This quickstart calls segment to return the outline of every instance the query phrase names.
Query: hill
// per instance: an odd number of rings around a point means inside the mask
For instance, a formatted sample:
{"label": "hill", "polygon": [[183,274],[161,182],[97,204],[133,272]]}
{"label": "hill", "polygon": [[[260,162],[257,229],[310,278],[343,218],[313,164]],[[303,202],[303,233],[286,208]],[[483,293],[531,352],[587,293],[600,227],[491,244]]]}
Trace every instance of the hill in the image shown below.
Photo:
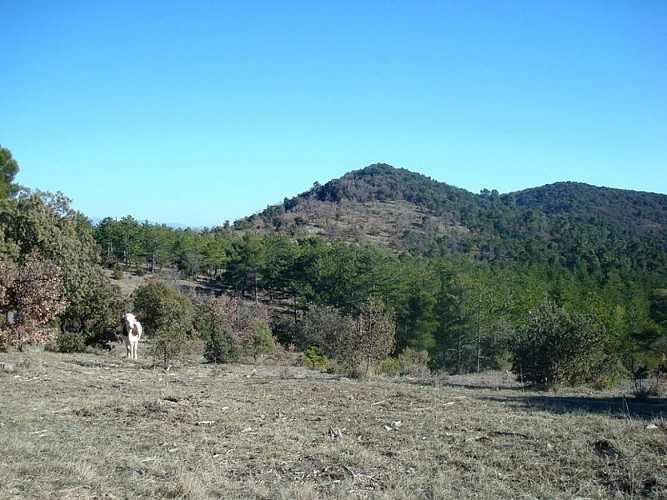
{"label": "hill", "polygon": [[[311,189],[251,217],[208,231],[175,230],[160,226],[140,225],[132,219],[102,221],[95,229],[95,237],[107,267],[145,270],[177,269],[181,276],[204,277],[238,297],[264,303],[272,310],[271,329],[281,343],[301,349],[334,344],[326,339],[309,337],[307,320],[320,325],[320,315],[335,323],[343,316],[352,317],[378,297],[395,318],[396,355],[409,348],[429,355],[429,367],[459,373],[488,368],[505,369],[517,336],[531,330],[536,313],[540,322],[551,318],[575,337],[572,344],[579,345],[585,337],[598,341],[594,359],[588,344],[580,350],[597,364],[584,370],[585,381],[597,384],[597,374],[617,373],[622,361],[629,370],[646,358],[655,366],[663,358],[667,278],[667,245],[663,217],[667,196],[563,183],[503,195],[487,189],[477,195],[415,173],[385,165],[373,165]],[[577,366],[569,360],[562,366]]]}
{"label": "hill", "polygon": [[519,207],[539,210],[550,215],[560,215],[594,224],[602,221],[616,228],[634,232],[639,235],[664,235],[667,227],[667,196],[660,194],[593,186],[574,182],[562,182],[517,192],[509,195]]}
{"label": "hill", "polygon": [[297,236],[320,235],[331,241],[341,240],[360,243],[378,243],[399,252],[430,256],[468,254],[481,259],[575,264],[581,261],[590,269],[619,264],[619,260],[630,259],[632,264],[667,270],[667,261],[664,250],[667,245],[667,195],[598,187],[572,182],[557,183],[506,194],[485,190],[478,195],[419,174],[384,164],[375,164],[320,185],[316,184],[309,190],[234,224],[237,229],[252,227],[260,231],[276,231]]}

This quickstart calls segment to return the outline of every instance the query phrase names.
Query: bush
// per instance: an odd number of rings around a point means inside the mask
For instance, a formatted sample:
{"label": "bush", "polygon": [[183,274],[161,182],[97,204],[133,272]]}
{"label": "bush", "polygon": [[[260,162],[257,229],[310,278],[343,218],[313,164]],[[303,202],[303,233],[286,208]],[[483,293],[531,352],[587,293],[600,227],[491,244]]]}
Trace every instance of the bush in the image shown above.
{"label": "bush", "polygon": [[651,397],[658,397],[662,395],[664,383],[664,381],[660,376],[656,376],[646,379],[635,379],[633,382],[633,393],[634,397],[640,400],[645,400]]}
{"label": "bush", "polygon": [[341,332],[335,340],[335,356],[342,364],[346,365],[351,376],[366,375],[370,372],[370,368],[375,366],[382,360],[386,358],[395,346],[395,323],[393,313],[387,310],[384,303],[380,300],[371,298],[361,304],[359,314],[353,319],[347,321],[348,328]]}
{"label": "bush", "polygon": [[271,329],[268,323],[260,319],[253,324],[253,335],[250,339],[250,342],[246,349],[255,357],[262,355],[270,355],[275,352],[277,343],[272,334]]}
{"label": "bush", "polygon": [[122,280],[124,275],[123,276],[123,271],[121,266],[118,264],[113,268],[112,278],[116,280]]}
{"label": "bush", "polygon": [[399,354],[397,358],[387,358],[381,361],[378,366],[378,372],[385,375],[392,376],[406,376],[421,377],[428,376],[430,373],[428,366],[429,357],[427,351],[417,351],[407,347],[404,351]]}
{"label": "bush", "polygon": [[513,346],[513,364],[512,371],[517,374],[522,382],[528,382],[544,388],[551,388],[564,383],[571,385],[594,381],[602,371],[605,363],[608,338],[601,322],[593,316],[582,314],[572,316],[564,309],[559,307],[552,301],[546,298],[529,312],[527,321],[519,330]]}
{"label": "bush", "polygon": [[329,359],[321,352],[320,348],[314,346],[309,348],[304,351],[304,364],[306,367],[313,368],[320,370],[324,370],[329,363]]}
{"label": "bush", "polygon": [[295,333],[295,342],[297,347],[304,350],[313,346],[319,347],[323,354],[329,357],[335,356],[336,352],[336,340],[344,335],[344,333],[350,329],[350,321],[342,315],[338,309],[328,305],[311,305],[302,318]]}
{"label": "bush", "polygon": [[216,328],[211,331],[210,337],[205,344],[204,357],[208,363],[233,363],[239,359],[241,351],[238,340],[230,329],[222,328]]}
{"label": "bush", "polygon": [[65,332],[59,334],[56,341],[57,345],[58,351],[62,353],[80,353],[86,351],[86,346],[84,338],[78,334]]}
{"label": "bush", "polygon": [[429,357],[426,350],[417,351],[407,347],[403,352],[399,354],[398,359],[400,367],[400,374],[417,377],[424,377],[430,375],[430,371],[428,367]]}
{"label": "bush", "polygon": [[385,375],[394,377],[401,374],[401,364],[399,360],[395,358],[390,357],[383,360],[379,363],[378,368],[378,372]]}
{"label": "bush", "polygon": [[169,366],[169,362],[183,355],[193,344],[191,337],[193,327],[194,309],[189,299],[181,294],[164,281],[160,280],[155,280],[137,290],[134,294],[134,304],[145,331],[153,340],[153,352],[154,358],[162,360],[165,367]]}
{"label": "bush", "polygon": [[11,345],[21,351],[25,344],[43,345],[53,338],[51,330],[38,327],[48,322],[64,310],[67,302],[61,298],[63,288],[60,268],[42,259],[36,254],[31,254],[26,261],[19,265],[11,262],[0,262],[0,315],[12,321],[3,321],[0,325],[0,345]]}
{"label": "bush", "polygon": [[208,338],[205,346],[204,357],[208,362],[217,363],[228,363],[237,361],[241,356],[251,356],[256,360],[258,356],[272,354],[276,349],[276,343],[270,328],[268,312],[265,306],[259,304],[249,303],[227,296],[216,298],[208,298],[198,301],[198,312],[197,329],[204,332]]}

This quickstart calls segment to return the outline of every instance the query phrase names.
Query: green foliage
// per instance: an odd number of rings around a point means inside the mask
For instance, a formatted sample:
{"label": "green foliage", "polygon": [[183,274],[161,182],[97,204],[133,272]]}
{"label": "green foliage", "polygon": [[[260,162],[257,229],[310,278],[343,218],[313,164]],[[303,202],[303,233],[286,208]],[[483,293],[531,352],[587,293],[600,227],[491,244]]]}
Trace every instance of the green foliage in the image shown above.
{"label": "green foliage", "polygon": [[144,329],[144,333],[151,336],[155,359],[161,359],[166,368],[170,362],[187,352],[193,344],[192,336],[194,309],[190,300],[177,291],[166,282],[161,280],[155,280],[136,290],[133,295],[135,311],[140,318]]}
{"label": "green foliage", "polygon": [[437,304],[436,298],[432,294],[423,290],[410,297],[409,302],[409,310],[407,318],[407,328],[410,333],[406,344],[411,348],[418,350],[433,351],[436,345],[436,335],[439,324],[437,320],[435,309]]}
{"label": "green foliage", "polygon": [[513,372],[519,376],[521,381],[548,388],[557,386],[564,383],[574,385],[594,381],[605,365],[606,354],[610,342],[603,324],[593,315],[580,313],[572,315],[549,299],[545,297],[536,308],[530,311],[525,324],[520,328],[514,341],[513,352]]}
{"label": "green foliage", "polygon": [[13,158],[10,150],[3,148],[0,144],[0,199],[4,199],[12,197],[17,193],[19,188],[18,185],[13,182],[15,177],[19,171],[19,167],[17,161]]}
{"label": "green foliage", "polygon": [[269,323],[268,311],[265,307],[257,303],[247,304],[242,308],[241,327],[239,334],[243,351],[247,355],[252,356],[256,361],[259,356],[272,354],[276,347]]}
{"label": "green foliage", "polygon": [[296,341],[296,346],[301,349],[306,349],[313,346],[319,348],[326,356],[335,356],[335,340],[340,337],[350,328],[348,319],[343,316],[338,309],[328,305],[317,306],[313,305],[304,314],[302,319],[298,324],[298,331]]}
{"label": "green foliage", "polygon": [[96,267],[88,269],[87,278],[79,291],[80,299],[65,310],[60,316],[61,331],[71,331],[82,334],[87,341],[111,325],[115,325],[118,319],[118,313],[121,309],[125,300],[118,285],[114,283]]}
{"label": "green foliage", "polygon": [[80,334],[67,332],[61,332],[56,339],[56,344],[59,352],[64,353],[81,353],[86,351],[86,345],[85,340]]}
{"label": "green foliage", "polygon": [[383,359],[378,366],[378,373],[392,377],[400,375],[402,369],[400,361],[398,359],[391,357]]}
{"label": "green foliage", "polygon": [[315,346],[307,348],[303,353],[304,355],[304,365],[307,367],[316,369],[320,370],[324,370],[330,362],[327,356],[323,355],[320,348]]}
{"label": "green foliage", "polygon": [[[535,311],[541,296],[548,294],[571,318],[592,317],[614,334],[614,345],[605,350],[607,358],[630,352],[628,371],[655,364],[665,349],[664,301],[658,291],[667,287],[667,234],[664,230],[667,196],[623,191],[571,183],[560,183],[506,195],[487,189],[477,195],[389,165],[378,164],[346,175],[285,202],[230,226],[201,231],[177,230],[136,221],[129,216],[119,220],[105,219],[94,230],[104,260],[111,266],[117,263],[153,270],[166,266],[179,267],[189,276],[206,274],[238,295],[269,304],[282,315],[272,319],[275,331],[285,343],[294,342],[302,349],[317,345],[329,359],[342,358],[340,339],[363,302],[378,296],[395,315],[397,352],[408,348],[428,352],[430,368],[458,373],[499,367],[506,362],[513,332],[529,329],[528,310]],[[223,345],[238,346],[238,357],[271,348],[268,333],[260,327],[247,343],[234,332],[228,335],[218,329]],[[615,309],[628,310],[634,300],[639,301],[647,319],[640,330],[616,329]],[[0,254],[18,256],[18,244],[5,236],[19,230],[17,225],[0,235]],[[590,308],[590,296],[595,296],[595,312]]]}
{"label": "green foliage", "polygon": [[271,354],[275,349],[275,342],[270,330],[268,312],[264,306],[254,303],[248,303],[229,296],[223,296],[216,298],[209,297],[199,300],[197,305],[198,313],[197,328],[205,332],[208,338],[206,342],[204,356],[207,361],[213,363],[228,363],[237,361],[242,356],[251,356],[255,359],[261,355]]}
{"label": "green foliage", "polygon": [[205,344],[204,356],[207,362],[212,363],[232,363],[238,361],[241,355],[241,347],[237,338],[231,330],[222,328],[217,328],[212,330],[209,338]]}
{"label": "green foliage", "polygon": [[400,375],[404,375],[418,377],[424,377],[429,375],[430,371],[428,366],[429,360],[428,352],[424,350],[419,351],[408,348],[398,355],[398,361],[400,368]]}
{"label": "green foliage", "polygon": [[36,254],[44,261],[50,262],[60,267],[63,295],[68,307],[61,314],[61,331],[69,330],[92,335],[99,325],[108,324],[110,313],[115,305],[107,300],[117,300],[120,296],[118,289],[114,288],[99,266],[98,248],[94,240],[90,221],[81,214],[71,209],[69,200],[60,193],[54,194],[21,190],[15,199],[5,202],[4,209],[0,213],[0,232],[11,245],[7,247],[11,253],[9,260],[21,261],[31,254]]}
{"label": "green foliage", "polygon": [[650,297],[649,311],[652,320],[662,329],[663,333],[667,333],[667,288],[661,288],[652,290]]}
{"label": "green foliage", "polygon": [[248,291],[253,299],[257,301],[260,285],[259,281],[265,265],[266,248],[263,239],[251,232],[246,232],[241,239],[233,243],[227,268],[225,274],[226,279],[230,281],[243,297]]}
{"label": "green foliage", "polygon": [[116,280],[122,280],[124,276],[124,274],[121,266],[117,264],[117,265],[114,266],[112,277]]}
{"label": "green foliage", "polygon": [[390,376],[401,376],[424,377],[430,375],[430,370],[428,366],[429,358],[427,351],[417,351],[407,347],[404,351],[399,354],[396,358],[392,357],[383,359],[378,366],[378,372]]}
{"label": "green foliage", "polygon": [[663,289],[653,290],[648,305],[636,300],[631,301],[626,307],[617,306],[614,317],[614,326],[618,333],[617,347],[622,363],[633,382],[635,395],[641,398],[657,394],[658,381],[662,376],[660,369],[662,368],[667,350],[664,327],[660,323],[662,319],[662,309]]}

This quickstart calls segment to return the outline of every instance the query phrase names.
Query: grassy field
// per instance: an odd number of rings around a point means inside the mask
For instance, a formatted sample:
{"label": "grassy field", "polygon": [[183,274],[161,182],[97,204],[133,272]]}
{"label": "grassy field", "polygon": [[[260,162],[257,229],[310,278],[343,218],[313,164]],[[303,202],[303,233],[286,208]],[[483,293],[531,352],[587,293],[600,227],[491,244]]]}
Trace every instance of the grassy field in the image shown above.
{"label": "grassy field", "polygon": [[295,498],[667,498],[667,403],[664,399],[642,404],[623,398],[621,393],[575,392],[539,393],[522,390],[508,374],[456,377],[440,376],[424,380],[377,378],[354,380],[293,367],[260,365],[216,366],[194,363],[167,371],[150,368],[149,360],[127,361],[117,347],[112,353],[71,355],[37,351],[25,353],[0,352],[0,362],[12,363],[16,371],[0,373],[0,498],[116,499],[125,498]]}

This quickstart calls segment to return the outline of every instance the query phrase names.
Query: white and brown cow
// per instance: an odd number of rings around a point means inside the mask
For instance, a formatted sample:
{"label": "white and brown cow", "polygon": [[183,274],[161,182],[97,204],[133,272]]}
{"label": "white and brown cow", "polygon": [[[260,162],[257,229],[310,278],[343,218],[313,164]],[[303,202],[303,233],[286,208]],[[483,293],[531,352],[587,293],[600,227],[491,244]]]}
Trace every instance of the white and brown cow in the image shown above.
{"label": "white and brown cow", "polygon": [[126,313],[121,317],[122,331],[122,336],[127,352],[127,357],[131,359],[137,359],[137,349],[140,338],[142,334],[142,326],[136,317],[130,313]]}

